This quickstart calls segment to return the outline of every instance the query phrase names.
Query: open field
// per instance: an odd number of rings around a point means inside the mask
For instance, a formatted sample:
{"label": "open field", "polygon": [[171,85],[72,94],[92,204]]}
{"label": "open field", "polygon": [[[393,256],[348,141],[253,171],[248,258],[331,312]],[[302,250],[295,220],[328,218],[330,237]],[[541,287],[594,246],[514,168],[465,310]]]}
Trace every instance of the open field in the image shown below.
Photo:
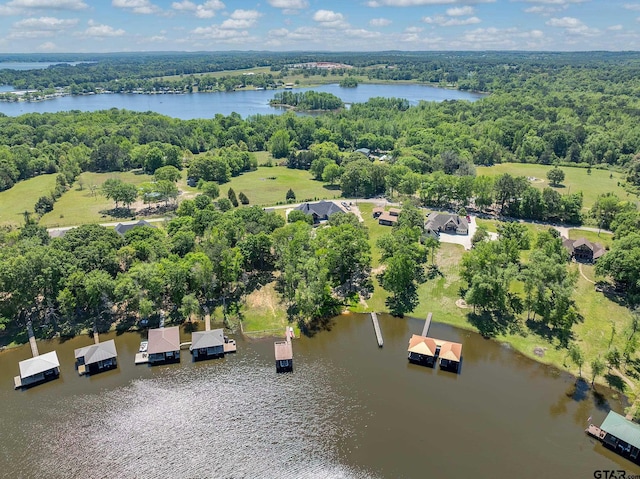
{"label": "open field", "polygon": [[244,332],[250,334],[251,337],[270,336],[284,336],[285,326],[293,326],[298,337],[300,333],[296,324],[289,324],[287,321],[286,311],[284,305],[280,302],[280,297],[275,290],[275,282],[272,282],[253,292],[246,297],[242,313],[242,327]]}
{"label": "open field", "polygon": [[233,188],[236,193],[244,192],[250,200],[250,205],[267,206],[286,202],[286,193],[291,187],[296,195],[296,202],[318,199],[332,199],[341,197],[341,189],[329,189],[327,185],[321,182],[312,180],[310,171],[291,169],[280,166],[273,167],[259,167],[257,170],[245,173],[237,177],[232,178],[230,182],[220,185],[220,195],[225,198],[229,188]]}
{"label": "open field", "polygon": [[[615,193],[619,198],[637,202],[638,198],[627,193],[618,183],[624,181],[624,175],[606,170],[592,169],[591,175],[587,174],[587,169],[574,167],[560,167],[565,173],[565,180],[562,187],[553,188],[561,194],[582,191],[584,200],[582,205],[586,209],[591,208],[598,195],[610,192]],[[505,163],[487,167],[477,167],[477,175],[495,176],[506,173],[516,176],[536,177],[530,184],[541,189],[549,185],[546,174],[553,167],[547,165],[512,163]]]}
{"label": "open field", "polygon": [[8,190],[0,192],[0,225],[10,225],[17,226],[24,223],[23,212],[28,211],[33,213],[35,204],[39,197],[47,195],[55,188],[55,182],[56,174],[49,174],[47,175],[41,175],[27,180],[21,181]]}
{"label": "open field", "polygon": [[[255,68],[232,70],[225,70],[210,72],[196,73],[184,75],[174,75],[159,77],[157,78],[164,80],[175,80],[180,78],[192,76],[193,77],[210,76],[215,78],[219,78],[225,76],[234,76],[241,75],[244,73],[270,73],[270,67],[257,67]],[[276,74],[278,73],[274,72]]]}
{"label": "open field", "polygon": [[[86,172],[81,174],[70,190],[63,194],[54,205],[54,209],[42,217],[40,224],[47,227],[68,226],[88,223],[111,222],[120,219],[103,215],[100,211],[112,209],[114,205],[113,201],[102,196],[99,191],[100,186],[109,178],[117,178],[127,183],[140,184],[151,180],[153,176],[131,172],[121,172],[99,173]],[[94,197],[90,189],[90,185],[96,185],[98,189]],[[79,190],[79,181],[83,182],[83,189]],[[126,221],[131,218],[122,218]]]}

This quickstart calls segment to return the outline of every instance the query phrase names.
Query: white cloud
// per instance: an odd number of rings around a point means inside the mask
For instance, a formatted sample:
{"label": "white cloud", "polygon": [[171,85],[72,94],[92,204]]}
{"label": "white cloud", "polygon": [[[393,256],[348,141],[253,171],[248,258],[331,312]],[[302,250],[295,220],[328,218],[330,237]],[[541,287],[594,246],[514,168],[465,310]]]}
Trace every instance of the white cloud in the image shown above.
{"label": "white cloud", "polygon": [[79,10],[87,8],[87,4],[82,0],[11,0],[4,6],[14,9],[43,9],[66,10]]}
{"label": "white cloud", "polygon": [[539,5],[534,6],[524,9],[524,13],[529,13],[538,14],[546,16],[559,12],[566,9],[568,5],[553,6]]}
{"label": "white cloud", "polygon": [[200,27],[193,30],[192,33],[200,39],[213,40],[223,43],[244,43],[255,40],[255,39],[250,36],[248,31],[244,30],[227,29],[221,28],[217,25],[213,25],[208,27]]}
{"label": "white cloud", "polygon": [[55,44],[54,43],[49,41],[50,42],[45,42],[38,46],[38,49],[41,51],[51,51],[56,49],[57,48]]}
{"label": "white cloud", "polygon": [[571,17],[564,17],[560,18],[552,18],[545,23],[552,27],[561,28],[565,29],[565,32],[573,35],[590,36],[594,36],[600,33],[599,30],[590,28],[577,18]]}
{"label": "white cloud", "polygon": [[[394,7],[406,7],[432,5],[447,5],[461,3],[457,0],[369,0],[366,5],[373,8],[387,6]],[[468,0],[463,2],[467,4],[489,3],[493,3],[497,0]]]}
{"label": "white cloud", "polygon": [[472,15],[476,12],[474,12],[474,8],[470,6],[464,6],[460,7],[456,7],[450,8],[446,10],[446,14],[450,16],[463,16]]}
{"label": "white cloud", "polygon": [[81,35],[88,37],[104,38],[121,36],[125,34],[125,31],[122,29],[115,29],[109,25],[99,24],[92,20],[89,20],[89,26]]}
{"label": "white cloud", "polygon": [[449,17],[442,15],[437,15],[433,17],[423,17],[422,22],[429,24],[434,24],[440,26],[446,27],[453,26],[461,26],[475,24],[482,22],[478,17],[469,17],[464,19],[460,18],[455,18]]}
{"label": "white cloud", "polygon": [[640,4],[625,4],[624,3],[623,8],[634,11],[640,11]]}
{"label": "white cloud", "polygon": [[42,17],[38,18],[28,18],[17,22],[13,24],[13,27],[21,29],[34,30],[58,30],[67,28],[75,25],[78,23],[78,19],[60,19],[52,17]]}
{"label": "white cloud", "polygon": [[221,10],[225,8],[225,4],[219,0],[210,0],[201,4],[197,4],[189,0],[183,0],[179,2],[174,2],[171,4],[171,8],[178,11],[191,12],[195,14],[199,18],[211,18],[215,16],[217,10]]}
{"label": "white cloud", "polygon": [[542,4],[549,5],[567,6],[570,4],[574,4],[585,3],[591,0],[522,0],[528,3]]}
{"label": "white cloud", "polygon": [[197,5],[189,0],[183,0],[179,2],[173,2],[171,5],[172,9],[180,11],[195,11],[197,7]]}
{"label": "white cloud", "polygon": [[249,28],[253,26],[262,15],[261,13],[255,10],[246,10],[238,9],[233,12],[230,16],[230,18],[226,20],[222,23],[221,28],[226,29],[238,29]]}
{"label": "white cloud", "polygon": [[390,25],[392,22],[391,20],[384,18],[374,18],[369,21],[369,25],[370,25],[374,27],[382,27]]}
{"label": "white cloud", "polygon": [[343,33],[349,37],[355,38],[370,39],[377,38],[381,36],[381,32],[374,32],[364,29],[346,29]]}
{"label": "white cloud", "polygon": [[148,0],[112,0],[112,6],[119,8],[128,9],[135,13],[142,14],[151,14],[160,12],[161,10],[159,7],[153,4]]}
{"label": "white cloud", "polygon": [[268,0],[269,5],[275,8],[279,8],[289,10],[298,10],[306,8],[309,6],[307,0]]}
{"label": "white cloud", "polygon": [[348,26],[343,15],[330,10],[317,10],[313,16],[313,20],[319,23],[321,27],[330,28],[344,28]]}
{"label": "white cloud", "polygon": [[407,27],[404,31],[406,33],[413,34],[422,32],[424,29],[420,27],[412,26],[411,27]]}
{"label": "white cloud", "polygon": [[619,24],[615,25],[613,25],[608,27],[607,30],[612,31],[619,31],[623,30],[623,26]]}

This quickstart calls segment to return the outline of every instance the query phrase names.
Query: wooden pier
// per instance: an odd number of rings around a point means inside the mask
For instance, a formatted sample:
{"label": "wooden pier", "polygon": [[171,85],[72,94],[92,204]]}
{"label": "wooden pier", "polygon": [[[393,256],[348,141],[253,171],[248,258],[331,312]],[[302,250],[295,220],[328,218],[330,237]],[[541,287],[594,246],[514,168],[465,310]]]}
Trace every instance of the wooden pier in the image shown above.
{"label": "wooden pier", "polygon": [[27,321],[27,328],[29,341],[32,353],[32,357],[36,357],[39,356],[39,353],[37,344],[33,330],[31,321]]}
{"label": "wooden pier", "polygon": [[428,336],[428,330],[429,330],[432,318],[432,312],[429,312],[425,321],[421,336],[426,337]]}
{"label": "wooden pier", "polygon": [[383,347],[383,339],[379,323],[377,316],[377,313],[373,312],[372,311],[371,316],[377,341],[379,347]]}

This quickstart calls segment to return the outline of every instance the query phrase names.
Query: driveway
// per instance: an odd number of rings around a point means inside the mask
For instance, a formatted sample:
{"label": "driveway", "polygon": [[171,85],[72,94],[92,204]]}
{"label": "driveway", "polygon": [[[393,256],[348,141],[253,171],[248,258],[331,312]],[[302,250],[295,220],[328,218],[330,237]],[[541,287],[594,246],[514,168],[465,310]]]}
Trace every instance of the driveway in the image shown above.
{"label": "driveway", "polygon": [[[477,225],[475,216],[470,216],[469,227],[467,235],[461,235],[445,233],[440,233],[439,240],[443,243],[458,244],[463,246],[465,250],[470,250],[472,247],[471,239],[475,233],[477,229]],[[493,240],[497,240],[498,236],[497,233],[489,232],[489,239],[493,241]]]}

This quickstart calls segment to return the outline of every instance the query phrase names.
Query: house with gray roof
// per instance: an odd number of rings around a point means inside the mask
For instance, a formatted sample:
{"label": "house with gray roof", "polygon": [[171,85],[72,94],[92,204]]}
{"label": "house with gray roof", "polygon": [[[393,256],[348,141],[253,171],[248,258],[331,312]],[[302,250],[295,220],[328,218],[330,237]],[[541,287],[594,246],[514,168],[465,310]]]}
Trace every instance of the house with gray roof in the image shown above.
{"label": "house with gray roof", "polygon": [[53,351],[48,353],[42,354],[19,362],[20,375],[14,378],[14,385],[16,389],[29,387],[58,378],[60,373],[59,369],[60,365],[56,352]]}
{"label": "house with gray roof", "polygon": [[147,350],[149,359],[148,362],[152,365],[180,361],[180,340],[179,327],[174,327],[150,329],[148,333],[148,348]]}
{"label": "house with gray roof", "polygon": [[293,209],[295,209],[313,217],[314,224],[317,224],[323,221],[327,221],[332,214],[340,212],[344,214],[344,210],[334,202],[322,200],[314,203],[304,203]]}
{"label": "house with gray roof", "polygon": [[598,243],[588,241],[584,238],[580,238],[573,240],[562,237],[563,245],[570,255],[572,259],[574,259],[578,262],[592,263],[605,254],[606,251],[604,246]]}
{"label": "house with gray roof", "polygon": [[79,374],[94,374],[108,370],[113,369],[117,367],[117,353],[115,345],[115,341],[113,339],[81,348],[75,349],[74,353],[76,361],[76,366]]}
{"label": "house with gray roof", "polygon": [[456,214],[447,214],[434,212],[429,215],[425,224],[425,232],[428,234],[433,234],[438,235],[441,233],[445,233],[463,235],[468,235],[469,225],[467,219]]}
{"label": "house with gray roof", "polygon": [[210,331],[194,332],[192,334],[192,343],[190,349],[194,361],[223,357],[225,352],[224,347],[225,342],[223,329],[215,329]]}
{"label": "house with gray roof", "polygon": [[124,236],[126,232],[134,228],[139,227],[151,227],[155,228],[155,226],[144,220],[139,221],[134,223],[118,223],[115,228],[115,230],[119,235]]}

